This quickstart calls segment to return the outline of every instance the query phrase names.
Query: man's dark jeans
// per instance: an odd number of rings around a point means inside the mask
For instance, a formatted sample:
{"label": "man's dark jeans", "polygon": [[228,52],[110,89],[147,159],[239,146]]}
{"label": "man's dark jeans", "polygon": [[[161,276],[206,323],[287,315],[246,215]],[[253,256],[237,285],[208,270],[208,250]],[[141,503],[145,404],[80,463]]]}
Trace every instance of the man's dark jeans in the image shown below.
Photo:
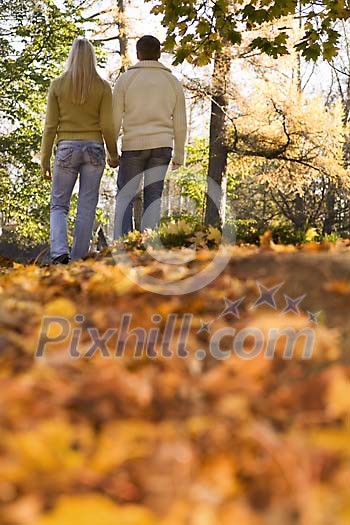
{"label": "man's dark jeans", "polygon": [[114,238],[117,239],[123,235],[133,230],[133,220],[132,215],[134,199],[137,193],[142,176],[144,173],[144,207],[141,225],[142,232],[147,228],[153,229],[160,223],[161,199],[163,189],[165,176],[172,156],[172,148],[168,147],[162,147],[153,149],[141,150],[123,151],[120,159],[120,163],[117,181],[117,189],[114,234]]}

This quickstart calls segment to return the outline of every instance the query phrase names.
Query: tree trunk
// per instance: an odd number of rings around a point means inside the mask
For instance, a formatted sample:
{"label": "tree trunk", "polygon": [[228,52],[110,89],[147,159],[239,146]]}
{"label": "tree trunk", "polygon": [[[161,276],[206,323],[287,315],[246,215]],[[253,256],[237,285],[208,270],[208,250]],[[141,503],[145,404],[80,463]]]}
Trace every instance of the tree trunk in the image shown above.
{"label": "tree trunk", "polygon": [[334,226],[336,216],[335,207],[336,197],[334,185],[330,183],[330,186],[327,191],[326,200],[326,216],[324,221],[323,230],[323,234],[331,234]]}
{"label": "tree trunk", "polygon": [[216,54],[214,62],[214,68],[212,80],[212,94],[209,149],[209,163],[207,177],[207,187],[206,204],[205,223],[211,225],[221,228],[225,220],[226,188],[226,176],[227,158],[228,150],[225,141],[226,115],[228,103],[227,90],[230,77],[230,58],[224,49]]}
{"label": "tree trunk", "polygon": [[294,223],[295,230],[301,230],[305,228],[307,219],[305,211],[305,201],[303,197],[298,193],[297,193],[295,197],[294,202],[295,212],[293,221]]}
{"label": "tree trunk", "polygon": [[128,52],[128,43],[127,26],[127,22],[125,10],[125,4],[124,0],[117,0],[118,14],[118,19],[117,24],[119,32],[118,40],[119,42],[119,50],[121,61],[121,67],[120,71],[121,73],[126,70],[130,63]]}

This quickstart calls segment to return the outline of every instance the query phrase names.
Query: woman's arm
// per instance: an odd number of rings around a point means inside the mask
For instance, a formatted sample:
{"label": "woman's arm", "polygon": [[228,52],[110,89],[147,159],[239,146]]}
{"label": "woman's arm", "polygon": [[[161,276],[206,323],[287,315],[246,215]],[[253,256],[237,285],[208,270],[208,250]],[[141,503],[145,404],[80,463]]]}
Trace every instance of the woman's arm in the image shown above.
{"label": "woman's arm", "polygon": [[57,98],[54,91],[54,87],[53,83],[51,83],[48,94],[47,110],[46,114],[44,130],[42,139],[41,150],[41,164],[43,173],[50,172],[50,163],[52,152],[53,145],[56,135],[58,127],[59,121],[59,108]]}
{"label": "woman's arm", "polygon": [[100,121],[101,131],[106,144],[109,158],[110,161],[114,164],[118,163],[119,158],[117,148],[117,138],[114,124],[113,120],[112,109],[112,92],[111,88],[108,83],[105,83],[105,88],[100,108]]}

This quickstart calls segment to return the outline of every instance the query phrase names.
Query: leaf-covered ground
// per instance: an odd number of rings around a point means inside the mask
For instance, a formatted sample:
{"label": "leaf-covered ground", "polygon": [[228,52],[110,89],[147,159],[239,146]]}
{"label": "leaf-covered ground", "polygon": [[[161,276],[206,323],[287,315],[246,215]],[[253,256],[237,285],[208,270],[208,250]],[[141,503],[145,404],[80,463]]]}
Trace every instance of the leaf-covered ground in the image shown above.
{"label": "leaf-covered ground", "polygon": [[[122,265],[116,265],[110,255],[66,266],[47,267],[12,265],[11,261],[1,260],[0,286],[0,525],[257,525],[346,525],[350,520],[350,362],[348,353],[350,338],[350,246],[346,240],[333,245],[312,243],[301,249],[275,246],[268,240],[260,247],[232,247],[230,262],[216,280],[198,291],[182,296],[167,296],[145,291],[128,278]],[[128,338],[124,355],[115,358],[118,331],[106,341],[109,357],[92,348],[91,334],[103,336],[108,329],[120,327],[122,315],[131,314],[131,329],[160,329],[152,354],[134,357],[135,337]],[[177,275],[172,264],[159,264],[150,253],[131,252],[133,274],[182,279],[195,274],[212,259],[212,250],[198,250],[196,260],[186,263]],[[245,331],[263,334],[263,348],[254,359],[244,359],[232,351],[225,360],[216,359],[210,352],[210,342],[225,329],[227,335],[221,339],[221,351],[231,351],[234,337]],[[265,353],[270,330],[292,329],[298,332],[306,327],[315,332],[311,359],[303,359],[304,338],[297,338],[292,358],[285,359],[285,338],[278,338],[274,357],[266,360]],[[44,358],[34,358],[44,317],[60,316],[68,320],[70,332],[65,340],[45,348]],[[175,356],[185,314],[191,315],[186,348],[188,357]],[[175,318],[173,335],[167,349],[173,357],[161,356],[161,340],[170,314]],[[281,285],[274,297],[276,308],[261,303],[262,286],[268,289]],[[254,348],[253,336],[244,339],[244,350],[248,353]],[[50,326],[49,337],[60,336],[58,324]],[[302,297],[295,312],[288,301]],[[68,355],[74,341],[79,358]],[[236,311],[232,304],[241,299]],[[235,336],[226,331],[235,328]]]}

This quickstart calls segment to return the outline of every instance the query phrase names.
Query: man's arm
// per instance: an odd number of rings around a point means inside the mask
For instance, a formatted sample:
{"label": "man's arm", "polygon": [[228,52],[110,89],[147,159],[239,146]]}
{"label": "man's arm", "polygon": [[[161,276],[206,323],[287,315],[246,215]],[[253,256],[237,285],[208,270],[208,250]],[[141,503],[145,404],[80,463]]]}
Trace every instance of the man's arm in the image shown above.
{"label": "man's arm", "polygon": [[123,77],[121,76],[118,80],[113,90],[113,117],[115,128],[117,140],[119,136],[121,129],[124,112],[124,107],[125,95]]}
{"label": "man's arm", "polygon": [[177,95],[176,102],[173,115],[174,139],[174,148],[173,165],[179,166],[184,164],[185,149],[185,145],[187,133],[187,127],[186,108],[184,92],[182,86],[179,81],[176,81],[177,89]]}

